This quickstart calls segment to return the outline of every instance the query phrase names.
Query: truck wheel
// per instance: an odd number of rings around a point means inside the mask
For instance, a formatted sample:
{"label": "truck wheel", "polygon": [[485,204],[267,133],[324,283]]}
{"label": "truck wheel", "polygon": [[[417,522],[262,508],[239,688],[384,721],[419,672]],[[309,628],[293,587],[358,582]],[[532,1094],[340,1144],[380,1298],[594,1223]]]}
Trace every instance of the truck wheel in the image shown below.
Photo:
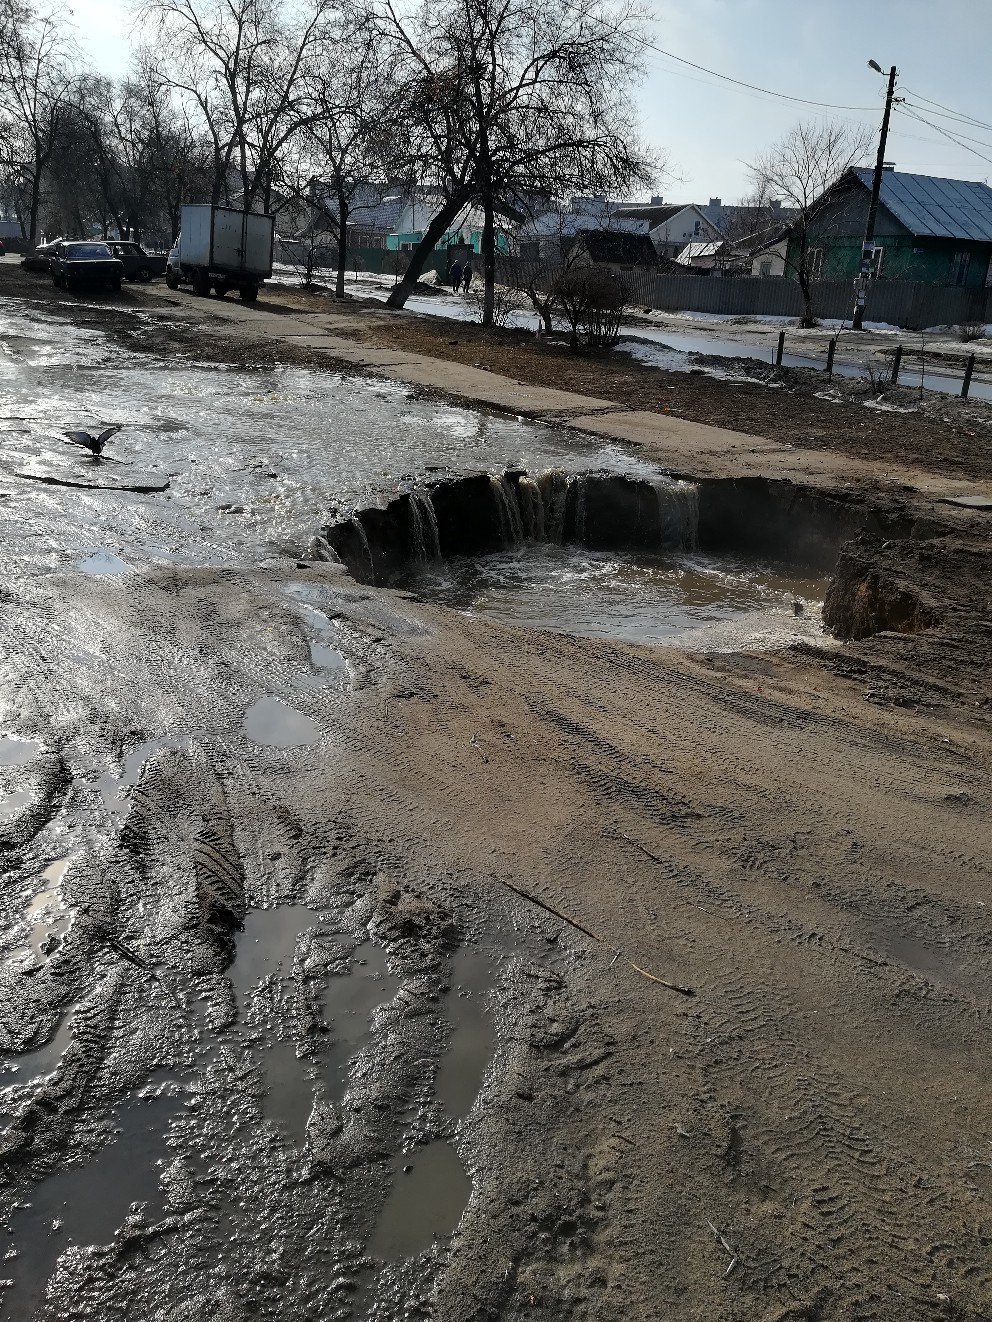
{"label": "truck wheel", "polygon": [[206,273],[201,270],[195,270],[191,279],[191,287],[192,293],[196,296],[205,297],[209,295],[210,285]]}
{"label": "truck wheel", "polygon": [[171,269],[167,268],[165,275],[165,280],[168,288],[172,290],[178,290],[180,282],[178,277]]}
{"label": "truck wheel", "polygon": [[216,298],[223,299],[229,291],[229,286],[223,282],[217,282],[214,287]]}
{"label": "truck wheel", "polygon": [[240,289],[240,296],[243,301],[252,302],[256,300],[258,295],[258,287],[254,286],[242,286]]}
{"label": "truck wheel", "polygon": [[138,282],[146,283],[151,281],[152,277],[152,273],[150,268],[146,266],[142,266],[136,272]]}

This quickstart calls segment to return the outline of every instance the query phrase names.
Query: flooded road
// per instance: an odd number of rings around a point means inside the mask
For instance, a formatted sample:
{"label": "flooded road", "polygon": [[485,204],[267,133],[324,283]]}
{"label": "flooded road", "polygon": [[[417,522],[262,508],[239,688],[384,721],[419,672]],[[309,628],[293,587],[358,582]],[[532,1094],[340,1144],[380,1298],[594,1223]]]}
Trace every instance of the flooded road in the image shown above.
{"label": "flooded road", "polygon": [[[407,388],[389,382],[290,367],[261,370],[161,359],[121,347],[97,327],[82,327],[0,297],[4,352],[0,360],[0,533],[25,569],[47,571],[73,563],[83,573],[116,575],[151,564],[228,565],[271,557],[303,555],[316,528],[329,516],[439,469],[497,469],[516,466],[590,467],[623,460],[617,448],[566,436],[543,426],[415,399]],[[115,424],[122,426],[98,461],[64,440],[62,431]],[[77,489],[66,499],[66,483],[101,483]],[[16,534],[26,519],[33,529],[30,540]],[[159,484],[160,492],[126,489]]]}

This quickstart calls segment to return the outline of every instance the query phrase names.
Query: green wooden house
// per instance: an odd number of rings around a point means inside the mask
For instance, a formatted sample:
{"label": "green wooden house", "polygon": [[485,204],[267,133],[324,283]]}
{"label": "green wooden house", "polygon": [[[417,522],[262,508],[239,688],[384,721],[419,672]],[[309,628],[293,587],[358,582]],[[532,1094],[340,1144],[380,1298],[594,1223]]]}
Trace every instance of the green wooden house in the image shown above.
{"label": "green wooden house", "polygon": [[[874,241],[876,277],[880,278],[973,288],[986,286],[992,254],[992,188],[982,183],[902,173],[888,167],[883,170]],[[871,169],[853,168],[846,172],[824,195],[810,228],[811,274],[815,280],[854,280],[859,271],[873,176]],[[799,245],[794,235],[789,241],[788,275],[794,275]]]}

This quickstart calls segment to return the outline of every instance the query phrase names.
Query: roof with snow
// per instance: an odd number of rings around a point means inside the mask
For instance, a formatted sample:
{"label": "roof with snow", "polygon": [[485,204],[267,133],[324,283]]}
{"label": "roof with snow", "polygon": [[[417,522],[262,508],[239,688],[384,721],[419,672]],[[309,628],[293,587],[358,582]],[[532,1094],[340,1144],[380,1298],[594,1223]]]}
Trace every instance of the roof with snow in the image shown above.
{"label": "roof with snow", "polygon": [[715,258],[726,246],[726,241],[721,239],[714,241],[697,241],[688,243],[684,249],[675,257],[675,261],[683,265],[689,265],[693,260],[707,258]]}
{"label": "roof with snow", "polygon": [[[880,200],[882,205],[915,236],[924,236],[992,242],[992,188],[982,183],[940,178],[885,170],[882,174]],[[865,168],[855,168],[850,172],[866,188],[871,189],[873,170]]]}

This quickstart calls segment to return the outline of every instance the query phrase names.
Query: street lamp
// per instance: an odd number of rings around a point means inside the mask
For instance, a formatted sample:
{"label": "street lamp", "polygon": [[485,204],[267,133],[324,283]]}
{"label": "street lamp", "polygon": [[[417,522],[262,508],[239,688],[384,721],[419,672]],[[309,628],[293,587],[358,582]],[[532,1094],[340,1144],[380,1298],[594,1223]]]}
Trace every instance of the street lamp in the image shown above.
{"label": "street lamp", "polygon": [[[874,263],[874,232],[877,215],[891,109],[893,102],[897,68],[893,65],[889,71],[886,99],[881,128],[878,152],[874,172],[872,190],[867,219],[860,270],[856,283],[856,300],[851,329],[862,331],[868,281],[871,275]],[[868,61],[868,66],[884,76],[881,66],[873,59]]]}

